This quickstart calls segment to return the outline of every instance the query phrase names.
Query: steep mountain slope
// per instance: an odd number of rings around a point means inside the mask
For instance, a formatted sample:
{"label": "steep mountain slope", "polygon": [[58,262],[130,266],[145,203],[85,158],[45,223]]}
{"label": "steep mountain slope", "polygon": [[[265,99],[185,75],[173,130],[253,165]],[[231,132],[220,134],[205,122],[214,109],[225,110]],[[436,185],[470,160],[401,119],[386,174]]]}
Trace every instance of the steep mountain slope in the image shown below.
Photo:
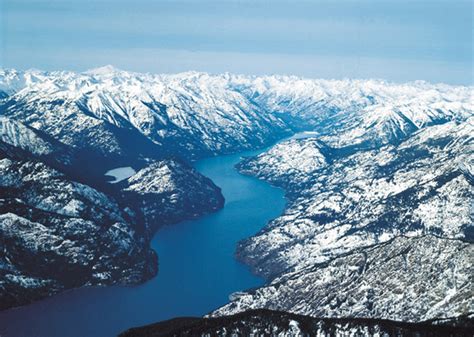
{"label": "steep mountain slope", "polygon": [[463,120],[472,114],[472,89],[467,87],[453,87],[445,85],[432,85],[421,81],[403,84],[393,84],[382,81],[370,80],[364,81],[354,80],[332,81],[303,79],[294,77],[273,77],[254,78],[251,86],[243,82],[246,91],[258,102],[265,105],[268,110],[278,112],[278,116],[299,128],[316,130],[321,134],[320,139],[333,147],[355,149],[377,146],[400,141],[419,129],[431,125],[442,124],[450,120]]}
{"label": "steep mountain slope", "polygon": [[[172,76],[157,76],[129,73],[109,68],[110,71],[94,71],[82,74],[66,73],[24,73],[12,71],[4,71],[3,78],[15,78],[17,82],[25,83],[25,87],[12,92],[3,102],[3,113],[54,136],[64,143],[97,151],[105,156],[116,156],[122,158],[138,148],[142,157],[154,157],[159,153],[174,154],[179,153],[187,157],[210,155],[217,152],[230,152],[263,145],[288,133],[284,124],[271,114],[263,113],[261,108],[238,92],[227,88],[227,81],[223,78],[194,73]],[[36,81],[27,81],[33,75]]]}
{"label": "steep mountain slope", "polygon": [[60,166],[64,168],[72,167],[76,159],[72,151],[66,146],[43,133],[33,128],[27,126],[18,121],[13,120],[7,117],[0,116],[0,151],[5,155],[9,155],[13,157],[19,156],[25,159],[35,158],[49,163],[54,166]]}
{"label": "steep mountain slope", "polygon": [[[243,161],[239,166],[241,172],[255,175],[288,188],[290,203],[284,215],[271,223],[259,234],[243,243],[239,253],[247,262],[258,266],[258,272],[268,276],[304,262],[323,262],[337,254],[342,253],[361,245],[366,245],[388,240],[399,234],[411,234],[434,233],[448,237],[472,237],[469,229],[472,225],[472,175],[474,155],[473,138],[474,125],[472,118],[462,123],[452,122],[439,126],[425,128],[398,146],[389,145],[375,150],[361,151],[349,156],[341,155],[337,149],[331,149],[315,139],[292,140],[278,145],[257,157]],[[293,162],[302,169],[289,169],[288,165]],[[293,161],[280,160],[286,156],[293,156]]]}
{"label": "steep mountain slope", "polygon": [[0,230],[1,234],[0,247],[0,287],[1,309],[24,304],[36,299],[50,295],[64,289],[88,285],[102,285],[116,283],[129,284],[141,282],[156,274],[156,255],[148,246],[148,235],[144,228],[135,222],[127,212],[122,211],[116,202],[102,193],[88,186],[68,180],[63,174],[39,162],[27,161],[16,161],[5,158],[0,160],[0,169],[2,173],[0,177]]}
{"label": "steep mountain slope", "polygon": [[378,318],[415,322],[436,318],[457,317],[473,311],[472,294],[472,259],[474,255],[473,245],[459,240],[443,239],[432,236],[420,237],[397,237],[392,240],[366,248],[358,248],[348,254],[340,255],[325,263],[319,263],[295,272],[285,273],[272,281],[269,285],[247,293],[235,294],[231,303],[217,310],[213,315],[226,315],[243,311],[253,308],[269,308],[319,317],[345,317]]}
{"label": "steep mountain slope", "polygon": [[[104,182],[97,184],[98,177],[80,165],[81,159],[75,148],[68,146],[41,132],[9,118],[0,117],[0,261],[0,309],[22,305],[72,287],[115,284],[134,284],[143,282],[157,273],[157,255],[148,247],[151,236],[159,226],[196,216],[222,207],[223,198],[218,187],[190,167],[174,160],[156,161],[140,171],[126,183],[111,185]],[[86,156],[82,160],[95,160]],[[152,186],[158,186],[159,190],[152,190]]]}
{"label": "steep mountain slope", "polygon": [[237,254],[240,259],[251,265],[254,271],[271,279],[270,284],[262,288],[234,295],[231,303],[217,310],[213,315],[226,315],[253,308],[268,308],[326,317],[371,317],[409,321],[462,315],[474,311],[472,298],[473,220],[473,204],[474,196],[472,175],[474,156],[474,125],[471,117],[463,122],[451,122],[441,125],[423,128],[398,145],[389,145],[373,150],[358,151],[349,155],[314,139],[292,140],[279,144],[257,157],[244,160],[239,166],[241,172],[254,175],[287,188],[289,204],[284,214],[273,221],[257,235],[241,242]]}

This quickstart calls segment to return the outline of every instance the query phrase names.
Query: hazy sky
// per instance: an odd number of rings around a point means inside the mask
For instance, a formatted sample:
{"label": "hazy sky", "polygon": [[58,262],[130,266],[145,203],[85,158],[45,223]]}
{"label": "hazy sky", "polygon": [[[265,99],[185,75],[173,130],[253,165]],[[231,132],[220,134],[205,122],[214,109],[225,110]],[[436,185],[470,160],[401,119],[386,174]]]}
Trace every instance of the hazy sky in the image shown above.
{"label": "hazy sky", "polygon": [[444,0],[419,1],[415,0],[340,0],[334,1],[260,0],[220,1],[196,0],[0,0],[0,66],[23,69],[36,68],[47,70],[84,70],[108,64],[127,70],[165,73],[191,70],[256,74],[290,74],[322,78],[382,78],[395,81],[422,80],[460,84],[473,84],[473,14],[472,1]]}

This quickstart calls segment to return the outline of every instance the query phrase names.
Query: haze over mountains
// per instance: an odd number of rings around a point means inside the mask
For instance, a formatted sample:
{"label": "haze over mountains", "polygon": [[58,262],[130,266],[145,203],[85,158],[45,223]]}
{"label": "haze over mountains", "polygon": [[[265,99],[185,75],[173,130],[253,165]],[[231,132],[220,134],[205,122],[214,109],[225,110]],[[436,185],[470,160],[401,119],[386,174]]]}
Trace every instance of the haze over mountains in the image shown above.
{"label": "haze over mountains", "polygon": [[[106,67],[82,73],[0,70],[0,220],[0,299],[2,309],[24,304],[69,288],[94,285],[139,283],[157,274],[156,254],[149,248],[150,238],[158,227],[218,210],[225,203],[218,187],[191,167],[195,159],[264,147],[300,131],[314,131],[312,138],[287,140],[256,157],[245,158],[237,168],[287,190],[288,206],[283,214],[237,247],[237,257],[270,282],[265,287],[233,295],[230,303],[214,312],[212,316],[232,314],[249,309],[268,308],[321,317],[357,317],[411,321],[462,316],[474,312],[472,300],[474,133],[473,88],[421,82],[397,84],[376,80],[315,80],[283,76],[254,77],[229,74],[213,75],[193,72],[170,75],[137,74]],[[130,165],[137,173],[114,185],[103,174],[112,168]]]}

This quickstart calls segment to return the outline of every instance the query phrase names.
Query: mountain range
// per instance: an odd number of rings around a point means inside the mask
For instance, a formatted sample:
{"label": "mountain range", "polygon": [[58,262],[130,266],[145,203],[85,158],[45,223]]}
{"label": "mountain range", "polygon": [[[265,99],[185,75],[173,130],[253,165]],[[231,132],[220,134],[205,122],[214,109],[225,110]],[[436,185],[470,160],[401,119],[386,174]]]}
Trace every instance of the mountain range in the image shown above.
{"label": "mountain range", "polygon": [[[242,173],[254,176],[286,189],[288,204],[283,214],[237,247],[236,257],[269,282],[263,287],[231,295],[230,303],[209,314],[213,317],[235,314],[250,309],[272,309],[317,317],[360,317],[415,322],[466,315],[474,312],[472,296],[474,144],[473,88],[421,82],[399,84],[376,80],[316,80],[287,76],[252,76],[190,72],[170,75],[137,74],[108,66],[83,73],[0,70],[0,252],[0,309],[21,305],[70,288],[93,285],[136,284],[157,274],[157,257],[148,244],[157,228],[218,210],[225,202],[218,186],[191,167],[196,159],[266,147],[299,132],[311,132],[311,137],[282,141],[256,157],[245,158],[236,168]],[[134,174],[112,185],[104,173],[118,167],[132,167]]]}

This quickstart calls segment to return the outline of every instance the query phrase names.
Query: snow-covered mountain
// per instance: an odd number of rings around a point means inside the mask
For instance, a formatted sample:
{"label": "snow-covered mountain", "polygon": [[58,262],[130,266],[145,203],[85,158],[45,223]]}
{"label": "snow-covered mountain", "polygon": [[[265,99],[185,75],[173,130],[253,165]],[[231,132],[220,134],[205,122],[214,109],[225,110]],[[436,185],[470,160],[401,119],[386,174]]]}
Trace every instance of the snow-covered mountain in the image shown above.
{"label": "snow-covered mountain", "polygon": [[122,198],[127,206],[140,210],[147,226],[152,233],[160,226],[165,223],[175,223],[185,219],[197,217],[205,213],[216,211],[223,206],[224,200],[219,188],[209,179],[198,173],[195,169],[180,161],[167,159],[156,162],[142,169],[118,185],[121,190]]}
{"label": "snow-covered mountain", "polygon": [[[243,161],[238,167],[243,173],[254,174],[275,184],[283,186],[289,191],[290,202],[283,216],[273,221],[265,230],[243,244],[241,253],[249,252],[248,258],[258,260],[259,272],[268,276],[273,274],[272,269],[282,260],[282,265],[276,269],[281,271],[304,262],[323,262],[337,254],[345,252],[357,246],[379,243],[401,234],[414,235],[432,233],[451,238],[472,238],[473,213],[472,202],[474,194],[472,187],[472,175],[474,160],[474,124],[471,118],[462,123],[452,122],[423,129],[397,146],[389,145],[373,150],[360,151],[350,155],[341,155],[337,149],[333,149],[313,139],[292,140],[279,144],[260,156]],[[287,223],[297,230],[284,229]],[[269,265],[266,269],[263,261],[268,261]],[[269,258],[273,251],[277,256]],[[286,160],[289,155],[293,161]]]}
{"label": "snow-covered mountain", "polygon": [[255,272],[271,279],[270,284],[257,290],[236,294],[231,303],[216,311],[214,315],[226,315],[253,308],[270,308],[320,317],[369,317],[409,321],[418,321],[442,317],[454,317],[474,311],[472,296],[473,275],[472,271],[474,214],[473,210],[474,124],[471,117],[463,121],[452,121],[423,128],[400,143],[348,154],[312,138],[286,141],[277,145],[259,156],[246,159],[238,165],[241,172],[255,175],[287,189],[289,201],[286,211],[255,236],[240,243],[237,254],[241,260],[251,265]]}
{"label": "snow-covered mountain", "polygon": [[0,257],[0,309],[21,305],[65,289],[87,285],[101,285],[117,283],[128,284],[142,282],[156,274],[156,255],[148,246],[148,233],[138,223],[111,198],[89,186],[69,180],[65,175],[40,162],[14,160],[3,157],[0,161],[0,169],[2,173],[0,177],[0,229],[1,237],[0,246],[2,253]]}
{"label": "snow-covered mountain", "polygon": [[[105,67],[82,73],[0,70],[0,137],[1,183],[0,298],[16,294],[4,307],[20,304],[67,288],[91,284],[137,282],[151,276],[157,268],[149,248],[149,237],[158,226],[207,213],[222,207],[223,199],[217,186],[190,167],[189,163],[198,158],[263,147],[299,131],[312,131],[313,138],[287,140],[255,158],[245,159],[239,166],[241,172],[257,176],[286,189],[289,202],[285,213],[238,247],[237,256],[270,281],[266,287],[234,296],[233,302],[217,311],[216,316],[253,308],[277,308],[296,312],[332,316],[347,315],[414,320],[472,311],[472,303],[466,303],[466,282],[472,282],[467,264],[471,251],[473,207],[473,88],[421,82],[397,84],[376,80],[315,80],[284,76],[249,76],[192,72],[170,75],[138,74]],[[135,174],[118,183],[110,185],[104,175],[110,168],[132,167]],[[81,282],[70,283],[60,271],[59,265],[81,268]],[[413,296],[401,297],[399,289],[414,284]],[[125,250],[111,249],[126,240],[129,257],[121,257]],[[39,273],[28,263],[32,258],[45,272]],[[390,280],[399,284],[389,289],[383,285]],[[432,264],[444,273],[423,269]],[[101,265],[95,263],[101,255],[107,256]],[[89,242],[91,237],[108,247]],[[117,222],[121,232],[112,235]],[[339,281],[352,286],[338,288]],[[385,273],[394,277],[377,279]],[[390,251],[395,256],[382,260]],[[430,277],[438,284],[426,283]],[[123,270],[116,276],[111,270]]]}
{"label": "snow-covered mountain", "polygon": [[7,117],[0,117],[0,257],[0,310],[24,304],[56,293],[63,290],[80,286],[140,283],[156,275],[157,269],[156,253],[149,248],[150,237],[159,226],[191,218],[222,207],[223,199],[219,188],[188,165],[176,159],[156,160],[118,184],[107,184],[103,171],[100,177],[81,163],[89,161],[94,165],[95,156],[63,143],[44,132]]}
{"label": "snow-covered mountain", "polygon": [[3,114],[9,116],[50,134],[64,143],[97,151],[105,157],[115,156],[122,159],[133,156],[137,149],[142,157],[155,157],[160,153],[175,155],[179,153],[189,158],[217,153],[230,152],[261,145],[289,133],[284,124],[271,114],[262,112],[260,107],[237,91],[228,87],[226,78],[197,73],[163,76],[130,73],[107,68],[80,74],[60,72],[54,73],[4,71],[0,76],[0,82],[9,83],[24,83],[23,87],[16,85],[6,92],[10,94],[3,103]]}
{"label": "snow-covered mountain", "polygon": [[349,253],[336,256],[325,263],[317,263],[294,272],[287,272],[276,278],[268,285],[252,291],[234,294],[231,303],[213,312],[214,316],[227,315],[255,308],[268,308],[319,317],[351,317],[389,319],[403,321],[417,322],[435,318],[459,317],[473,311],[472,296],[472,265],[473,249],[472,244],[461,240],[444,239],[429,235],[420,237],[408,237],[398,236],[389,241],[368,247],[356,248]]}
{"label": "snow-covered mountain", "polygon": [[322,139],[332,146],[378,145],[402,139],[422,127],[466,118],[472,110],[471,88],[436,85],[420,82],[399,85],[378,81],[345,80],[341,81],[311,80],[280,76],[254,77],[228,74],[216,75],[192,72],[173,75],[158,75],[131,73],[105,66],[85,73],[0,70],[0,89],[7,95],[2,104],[2,114],[20,120],[27,125],[46,132],[66,144],[90,148],[106,156],[116,155],[121,158],[138,148],[143,157],[156,156],[158,149],[169,154],[179,153],[190,158],[251,148],[270,143],[297,129],[315,129],[320,131]]}
{"label": "snow-covered mountain", "polygon": [[[89,285],[134,284],[143,282],[157,274],[157,255],[148,247],[151,236],[159,226],[197,216],[221,208],[224,200],[219,189],[209,180],[184,164],[172,161],[159,161],[140,171],[121,184],[105,193],[89,185],[75,181],[65,174],[54,169],[42,162],[31,159],[27,161],[2,155],[0,161],[0,250],[0,309],[21,305],[66,289]],[[153,186],[159,186],[159,190],[153,190]]]}

